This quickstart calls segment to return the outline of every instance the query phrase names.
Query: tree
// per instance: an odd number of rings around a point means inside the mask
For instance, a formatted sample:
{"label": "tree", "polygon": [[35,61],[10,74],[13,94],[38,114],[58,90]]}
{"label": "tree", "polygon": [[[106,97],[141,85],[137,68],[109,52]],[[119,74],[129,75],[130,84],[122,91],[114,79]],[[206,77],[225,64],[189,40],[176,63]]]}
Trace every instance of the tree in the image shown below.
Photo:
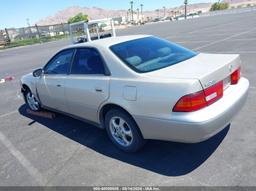
{"label": "tree", "polygon": [[228,9],[229,8],[229,4],[225,2],[217,2],[215,3],[211,6],[210,11],[223,10]]}
{"label": "tree", "polygon": [[74,16],[69,18],[68,21],[69,24],[74,23],[81,21],[89,22],[88,21],[88,15],[82,14],[83,13],[78,13],[78,14]]}
{"label": "tree", "polygon": [[187,19],[187,8],[188,0],[184,0],[184,3],[185,7],[184,5],[185,11],[184,9],[185,15],[185,19]]}

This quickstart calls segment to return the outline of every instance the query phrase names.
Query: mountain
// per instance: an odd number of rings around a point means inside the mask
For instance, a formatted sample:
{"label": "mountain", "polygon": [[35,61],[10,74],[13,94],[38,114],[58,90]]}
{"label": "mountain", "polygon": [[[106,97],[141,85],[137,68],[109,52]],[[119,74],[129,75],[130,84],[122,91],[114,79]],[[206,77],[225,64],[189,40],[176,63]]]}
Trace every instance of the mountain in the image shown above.
{"label": "mountain", "polygon": [[[42,19],[37,22],[36,23],[36,24],[41,25],[50,25],[62,23],[66,23],[69,18],[81,12],[82,13],[89,15],[90,20],[91,19],[98,19],[110,17],[115,17],[126,16],[127,14],[127,10],[114,10],[106,9],[95,7],[88,7],[72,6],[60,11],[59,11],[55,14]],[[188,7],[188,13],[192,13],[200,11],[205,12],[209,11],[210,8],[212,4],[210,3],[198,3],[196,4],[189,4]],[[224,0],[224,1],[229,3],[231,5],[229,6],[234,6],[234,7],[242,4],[245,5],[252,4],[256,4],[256,0]],[[181,14],[184,12],[184,6],[180,6],[180,7],[171,8],[167,8],[166,11],[166,15],[169,15],[173,13],[173,11],[177,12]],[[151,11],[145,11],[144,13],[145,17],[157,17],[158,13],[155,9]],[[163,16],[163,10],[162,8],[159,12],[159,16]]]}
{"label": "mountain", "polygon": [[251,3],[249,2],[254,3],[255,3],[255,0],[223,0],[223,1],[228,3],[231,4],[236,4],[240,3],[239,4],[243,3],[247,4],[245,3]]}
{"label": "mountain", "polygon": [[126,10],[114,10],[104,9],[96,7],[90,7],[92,8],[87,7],[73,6],[74,7],[69,7],[63,10],[59,11],[54,15],[53,16],[49,16],[36,22],[36,24],[41,25],[49,25],[53,24],[66,23],[69,18],[79,13],[83,13],[89,15],[89,18],[92,19],[97,19],[110,17],[114,17],[125,16],[126,14]]}
{"label": "mountain", "polygon": [[[72,6],[60,11],[59,11],[55,14],[42,19],[35,23],[38,25],[49,25],[62,23],[66,23],[69,18],[81,12],[82,13],[89,15],[90,20],[91,19],[98,19],[110,17],[115,17],[126,16],[127,14],[127,10],[114,10],[106,9],[95,7],[88,7]],[[194,4],[188,5],[188,12],[196,12],[199,10],[203,10],[203,12],[208,11],[211,5],[210,3],[197,3],[199,4]],[[180,12],[184,11],[184,6],[179,6],[181,7],[172,8],[168,8],[166,9],[166,13],[167,15],[171,13],[171,11],[176,10],[174,11]],[[158,14],[156,10],[152,10],[154,11],[145,11],[144,13],[145,17],[157,17]],[[163,15],[163,9],[159,12],[160,16]]]}
{"label": "mountain", "polygon": [[256,0],[222,0],[225,2],[229,3],[230,7],[234,7],[232,8],[238,7],[242,7],[253,6],[251,5],[255,6],[256,4]]}

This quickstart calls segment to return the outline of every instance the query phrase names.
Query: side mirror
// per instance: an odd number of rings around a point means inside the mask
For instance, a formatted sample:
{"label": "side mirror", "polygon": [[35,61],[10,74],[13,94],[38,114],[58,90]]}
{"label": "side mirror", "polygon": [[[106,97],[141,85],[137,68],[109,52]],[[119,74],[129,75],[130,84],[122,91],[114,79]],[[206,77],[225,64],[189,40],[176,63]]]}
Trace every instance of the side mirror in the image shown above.
{"label": "side mirror", "polygon": [[33,71],[33,76],[36,77],[40,77],[42,75],[43,71],[43,69],[39,68],[41,69],[37,69]]}

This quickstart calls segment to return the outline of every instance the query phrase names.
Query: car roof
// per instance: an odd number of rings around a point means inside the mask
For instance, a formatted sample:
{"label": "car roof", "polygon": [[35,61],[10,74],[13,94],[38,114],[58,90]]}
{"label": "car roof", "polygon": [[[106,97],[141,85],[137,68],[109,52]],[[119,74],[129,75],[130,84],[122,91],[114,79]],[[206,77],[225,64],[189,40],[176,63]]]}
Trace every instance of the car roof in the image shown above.
{"label": "car roof", "polygon": [[82,47],[84,46],[85,47],[91,46],[95,47],[99,47],[99,46],[108,48],[109,47],[113,45],[128,41],[138,39],[148,37],[152,35],[130,35],[128,36],[122,36],[112,37],[96,40],[92,40],[94,41],[87,42],[71,45],[68,46],[63,49],[69,48]]}

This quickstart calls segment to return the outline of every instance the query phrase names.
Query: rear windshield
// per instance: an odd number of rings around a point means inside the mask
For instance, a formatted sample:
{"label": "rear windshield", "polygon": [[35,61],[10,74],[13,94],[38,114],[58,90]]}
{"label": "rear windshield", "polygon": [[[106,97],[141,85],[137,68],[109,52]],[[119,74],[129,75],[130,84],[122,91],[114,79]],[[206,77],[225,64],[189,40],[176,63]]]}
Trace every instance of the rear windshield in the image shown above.
{"label": "rear windshield", "polygon": [[191,58],[197,54],[192,51],[177,45],[168,41],[163,40],[156,37],[146,37],[144,38],[138,39],[125,42],[111,46],[110,48],[115,55],[116,55],[125,63],[131,68],[137,72],[142,73],[148,72],[156,70],[170,66]]}

